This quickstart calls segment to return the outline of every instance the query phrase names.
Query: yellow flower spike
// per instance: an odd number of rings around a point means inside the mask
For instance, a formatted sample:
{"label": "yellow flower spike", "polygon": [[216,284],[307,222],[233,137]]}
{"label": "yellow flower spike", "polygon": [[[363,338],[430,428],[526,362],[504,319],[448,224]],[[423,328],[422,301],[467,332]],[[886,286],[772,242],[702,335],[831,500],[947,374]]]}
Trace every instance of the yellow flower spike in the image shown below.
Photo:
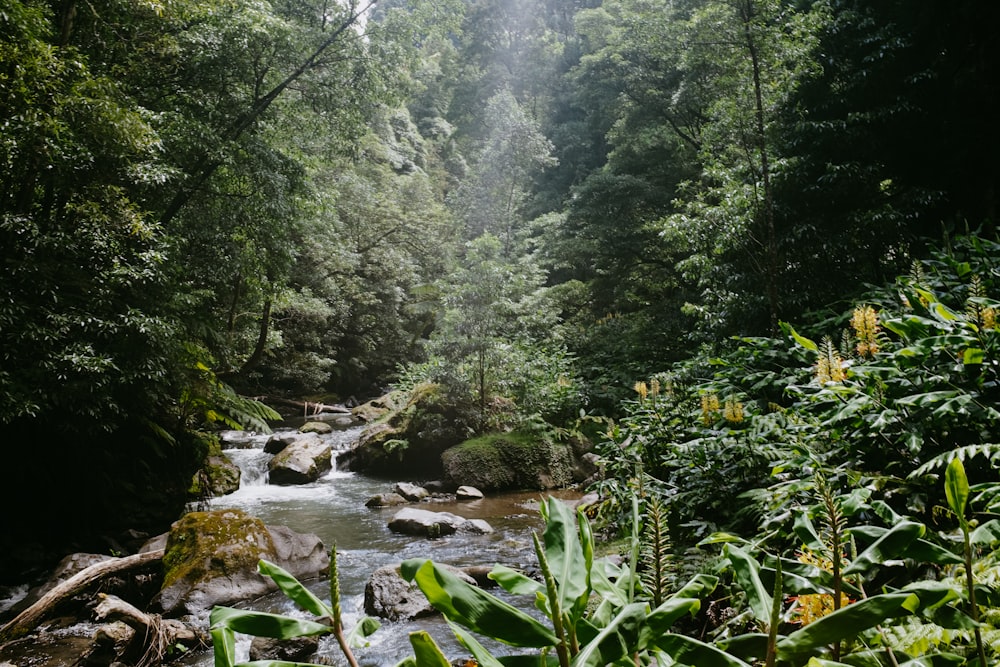
{"label": "yellow flower spike", "polygon": [[878,315],[874,308],[868,305],[855,307],[851,322],[857,341],[856,350],[861,357],[868,357],[873,356],[879,351],[878,336],[880,329]]}
{"label": "yellow flower spike", "polygon": [[702,421],[707,426],[712,424],[715,420],[715,415],[719,410],[719,398],[714,394],[703,394],[701,398]]}
{"label": "yellow flower spike", "polygon": [[650,391],[651,395],[655,398],[659,395],[661,387],[659,380],[654,378],[650,382]]}
{"label": "yellow flower spike", "polygon": [[634,390],[639,394],[641,400],[646,400],[648,393],[648,388],[645,382],[641,381],[637,381],[634,386]]}
{"label": "yellow flower spike", "polygon": [[829,337],[825,337],[820,346],[815,375],[819,384],[824,385],[831,382],[836,383],[843,382],[846,378],[846,373],[843,367],[843,361],[833,345],[832,341]]}
{"label": "yellow flower spike", "polygon": [[982,316],[982,327],[986,330],[993,330],[997,329],[996,314],[994,307],[987,307],[983,309]]}
{"label": "yellow flower spike", "polygon": [[739,423],[744,420],[743,404],[731,398],[725,401],[724,418],[731,423]]}

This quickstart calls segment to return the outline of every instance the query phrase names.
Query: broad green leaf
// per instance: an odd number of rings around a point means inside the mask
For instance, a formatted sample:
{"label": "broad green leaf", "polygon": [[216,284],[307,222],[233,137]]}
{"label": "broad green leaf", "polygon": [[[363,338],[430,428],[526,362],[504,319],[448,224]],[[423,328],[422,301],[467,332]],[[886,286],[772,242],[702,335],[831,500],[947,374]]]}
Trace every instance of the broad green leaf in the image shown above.
{"label": "broad green leaf", "polygon": [[684,598],[703,598],[710,594],[715,589],[718,584],[718,577],[706,574],[697,574],[687,583],[680,589],[674,593],[671,597]]}
{"label": "broad green leaf", "polygon": [[655,646],[671,657],[679,665],[694,667],[749,667],[748,663],[713,646],[683,635],[669,634],[655,639]]}
{"label": "broad green leaf", "polygon": [[761,581],[759,574],[760,567],[756,560],[750,557],[746,552],[732,544],[726,544],[724,550],[733,566],[736,580],[747,596],[751,610],[757,620],[766,624],[770,618],[773,601],[770,594]]}
{"label": "broad green leaf", "polygon": [[966,507],[969,495],[969,486],[963,463],[959,458],[954,458],[947,467],[945,477],[945,489],[947,501],[950,508],[964,525]]}
{"label": "broad green leaf", "polygon": [[986,356],[986,354],[984,350],[980,348],[966,348],[963,354],[963,365],[980,365],[984,363]]}
{"label": "broad green leaf", "polygon": [[332,627],[315,621],[262,612],[236,609],[225,607],[215,607],[211,613],[210,622],[212,627],[224,627],[243,634],[280,639],[286,639],[324,634],[332,632]]}
{"label": "broad green leaf", "polygon": [[829,660],[827,660],[811,657],[805,667],[853,667],[845,663]]}
{"label": "broad green leaf", "polygon": [[943,321],[952,322],[959,320],[960,316],[939,301],[933,304],[932,312]]}
{"label": "broad green leaf", "polygon": [[991,546],[1000,542],[1000,520],[993,519],[980,525],[970,533],[970,543],[975,544],[987,545]]}
{"label": "broad green leaf", "polygon": [[[224,626],[216,626],[212,620],[210,633],[212,640],[214,659],[214,667],[234,667],[236,659],[235,650],[235,635],[234,631]],[[214,608],[211,615],[215,614]]]}
{"label": "broad green leaf", "polygon": [[601,628],[597,636],[589,641],[572,660],[573,667],[599,667],[610,664],[634,650],[641,650],[642,646],[637,646],[641,630],[645,627],[645,621],[648,610],[648,604],[636,602],[625,606],[608,624]]}
{"label": "broad green leaf", "polygon": [[471,655],[476,661],[479,667],[502,667],[502,663],[494,656],[472,635],[459,625],[450,621],[446,621],[453,632],[463,646],[470,651]]}
{"label": "broad green leaf", "polygon": [[794,521],[793,530],[803,545],[814,552],[822,552],[825,548],[823,541],[807,513],[804,510],[796,513]]}
{"label": "broad green leaf", "polygon": [[855,637],[890,618],[910,614],[908,607],[916,604],[917,598],[914,594],[902,592],[875,596],[848,605],[799,629],[778,641],[779,656],[788,659],[849,638]]}
{"label": "broad green leaf", "polygon": [[[923,539],[917,539],[910,544],[907,549],[906,558],[921,562],[930,563],[939,565],[958,564],[964,562],[961,557],[936,544]],[[889,531],[889,529],[877,526],[866,525],[849,528],[847,532],[852,535],[865,537],[867,541],[874,541],[879,539]]]}
{"label": "broad green leaf", "polygon": [[702,603],[696,598],[673,596],[664,602],[654,610],[648,614],[646,621],[651,631],[657,635],[667,632],[676,621],[686,614],[696,615]]}
{"label": "broad green leaf", "polygon": [[292,575],[280,567],[262,558],[258,564],[258,572],[271,578],[285,595],[303,609],[320,618],[332,618],[333,612],[325,603],[306,588]]}
{"label": "broad green leaf", "polygon": [[806,349],[813,352],[818,352],[819,349],[817,344],[813,341],[800,335],[789,323],[784,322],[780,322],[780,325],[783,330],[794,339],[797,344]]}
{"label": "broad green leaf", "polygon": [[553,576],[557,582],[560,608],[566,611],[577,609],[581,611],[586,602],[590,590],[589,581],[589,564],[580,540],[576,515],[563,501],[551,496],[544,507],[543,515],[546,523],[543,539],[546,557]]}
{"label": "broad green leaf", "polygon": [[543,584],[529,577],[518,571],[503,565],[497,564],[487,576],[492,580],[496,581],[499,586],[509,593],[517,595],[534,595],[539,592],[543,592],[545,588]]}
{"label": "broad green leaf", "polygon": [[743,633],[730,638],[721,639],[716,642],[717,646],[729,654],[751,662],[757,659],[762,661],[766,658],[769,639],[769,635],[761,633]]}
{"label": "broad green leaf", "polygon": [[524,612],[467,583],[453,574],[429,560],[413,559],[404,562],[401,567],[402,576],[407,580],[415,581],[434,608],[440,611],[450,620],[481,634],[515,646],[544,647],[556,645],[556,638],[552,630]]}
{"label": "broad green leaf", "polygon": [[414,652],[415,663],[416,667],[451,667],[450,662],[444,655],[440,648],[429,634],[425,631],[417,631],[409,633],[409,639]]}
{"label": "broad green leaf", "polygon": [[851,574],[868,572],[870,568],[888,561],[908,557],[906,550],[913,542],[923,536],[926,527],[922,524],[910,521],[904,521],[895,525],[861,553],[844,569],[843,574],[846,576]]}
{"label": "broad green leaf", "polygon": [[347,635],[346,639],[349,646],[357,648],[368,646],[368,642],[363,641],[368,637],[374,634],[381,627],[381,623],[376,619],[371,617],[365,616],[357,623]]}

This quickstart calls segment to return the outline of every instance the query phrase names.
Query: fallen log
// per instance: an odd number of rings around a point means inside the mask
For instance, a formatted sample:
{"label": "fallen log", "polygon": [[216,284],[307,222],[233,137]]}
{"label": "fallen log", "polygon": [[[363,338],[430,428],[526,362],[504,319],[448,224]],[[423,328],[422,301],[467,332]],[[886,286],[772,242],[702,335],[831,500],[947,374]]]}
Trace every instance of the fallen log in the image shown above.
{"label": "fallen log", "polygon": [[33,631],[60,603],[73,597],[91,586],[110,576],[130,572],[140,571],[162,561],[164,549],[106,560],[87,567],[68,579],[58,584],[0,629],[0,643],[21,637]]}
{"label": "fallen log", "polygon": [[280,405],[296,408],[302,410],[304,416],[316,415],[323,413],[344,414],[348,415],[352,413],[350,409],[340,405],[333,405],[316,402],[300,401],[278,397],[268,396],[258,396],[253,399],[268,404]]}
{"label": "fallen log", "polygon": [[95,609],[95,617],[99,620],[121,621],[136,631],[127,647],[127,652],[139,657],[133,662],[138,667],[146,667],[160,664],[164,655],[172,648],[181,645],[188,649],[207,646],[208,642],[206,637],[187,624],[175,619],[164,619],[160,615],[145,613],[117,596],[99,593],[100,602]]}

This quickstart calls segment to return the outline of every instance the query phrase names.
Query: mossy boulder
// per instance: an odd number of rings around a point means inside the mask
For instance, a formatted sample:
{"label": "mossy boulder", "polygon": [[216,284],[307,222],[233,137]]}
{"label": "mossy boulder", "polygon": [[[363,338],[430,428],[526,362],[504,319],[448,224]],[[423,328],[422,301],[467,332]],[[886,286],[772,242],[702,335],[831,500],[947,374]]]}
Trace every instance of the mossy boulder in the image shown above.
{"label": "mossy boulder", "polygon": [[454,402],[448,399],[440,385],[425,383],[415,387],[407,396],[405,403],[400,401],[398,396],[386,399],[383,404],[394,406],[377,421],[365,429],[354,448],[338,457],[338,468],[407,479],[437,477],[442,473],[441,453],[468,437],[468,430],[464,425],[466,421],[455,406]]}
{"label": "mossy boulder", "polygon": [[485,491],[516,489],[547,489],[564,487],[573,483],[574,457],[572,448],[568,445],[552,442],[529,433],[506,433],[489,434],[466,441],[445,451],[442,456],[445,480],[456,486],[469,485]]}
{"label": "mossy boulder", "polygon": [[193,478],[189,494],[191,498],[198,499],[222,496],[232,493],[239,489],[241,476],[240,468],[223,454],[208,456],[203,466]]}
{"label": "mossy boulder", "polygon": [[325,548],[316,536],[299,534],[282,527],[270,529],[257,519],[237,509],[189,513],[174,523],[168,536],[163,560],[164,582],[153,604],[167,615],[204,615],[216,604],[229,604],[259,596],[275,588],[271,580],[257,573],[259,559],[265,559],[281,566],[297,577],[315,577],[325,570],[329,562]]}

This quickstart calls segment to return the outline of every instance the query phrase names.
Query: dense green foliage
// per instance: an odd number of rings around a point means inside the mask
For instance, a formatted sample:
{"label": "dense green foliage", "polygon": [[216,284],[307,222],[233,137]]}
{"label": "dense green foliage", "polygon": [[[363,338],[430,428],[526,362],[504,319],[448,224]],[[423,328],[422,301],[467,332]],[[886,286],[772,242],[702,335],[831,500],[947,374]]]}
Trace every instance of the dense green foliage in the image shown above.
{"label": "dense green foliage", "polygon": [[[0,424],[8,473],[47,489],[25,507],[15,484],[1,502],[15,511],[0,540],[3,562],[41,564],[68,543],[104,550],[99,538],[132,527],[161,529],[182,510],[191,475],[208,449],[199,431],[220,427],[267,428],[277,414],[249,397],[322,395],[330,401],[434,383],[463,434],[515,429],[567,434],[584,417],[613,419],[605,444],[604,519],[629,515],[635,495],[659,517],[658,552],[697,568],[698,542],[722,530],[749,541],[726,556],[755,621],[718,621],[721,633],[776,627],[766,608],[773,575],[750,596],[746,584],[801,546],[803,515],[851,532],[862,555],[875,535],[904,519],[935,535],[959,526],[985,593],[983,631],[995,626],[995,546],[984,532],[998,457],[997,240],[996,236],[998,47],[991,33],[1000,5],[973,0],[929,4],[843,0],[482,0],[353,2],[190,0],[162,2],[4,0],[0,11]],[[870,585],[902,587],[901,579],[923,580],[924,571],[891,574],[872,564]],[[764,639],[780,653],[812,641],[783,628]],[[961,461],[979,506],[957,501],[955,461]],[[653,576],[662,605],[671,579],[666,569]],[[941,580],[959,588],[959,572],[941,569]]]}

